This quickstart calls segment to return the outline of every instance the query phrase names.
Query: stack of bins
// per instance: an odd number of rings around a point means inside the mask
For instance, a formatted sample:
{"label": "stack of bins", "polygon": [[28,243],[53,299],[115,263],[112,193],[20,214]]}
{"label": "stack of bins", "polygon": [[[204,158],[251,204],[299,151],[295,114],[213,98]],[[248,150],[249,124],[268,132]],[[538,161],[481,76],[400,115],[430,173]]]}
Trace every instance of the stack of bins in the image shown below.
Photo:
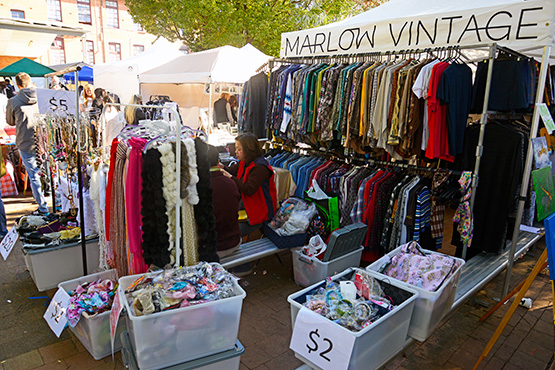
{"label": "stack of bins", "polygon": [[[70,329],[89,352],[96,361],[112,354],[110,332],[110,311],[108,311],[92,316],[82,314],[80,319],[76,326]],[[80,285],[102,279],[110,279],[117,283],[117,273],[115,269],[110,270],[85,276],[75,279],[60,283],[58,287],[69,293],[74,290]],[[119,351],[122,347],[120,335],[125,329],[125,320],[119,320],[116,333],[114,348],[114,352]]]}
{"label": "stack of bins", "polygon": [[[125,297],[125,290],[143,274],[119,278],[119,294],[122,305],[127,311],[126,319],[131,349],[139,369],[159,369],[207,357],[222,352],[234,349],[237,341],[237,337],[243,299],[247,295],[235,280],[234,287],[235,296],[192,306],[179,308],[142,316],[136,316]],[[222,269],[219,264],[212,263]]]}
{"label": "stack of bins", "polygon": [[[386,278],[390,279],[413,289],[414,289],[420,294],[416,302],[408,333],[409,336],[419,341],[424,341],[429,337],[440,322],[450,310],[453,304],[455,297],[462,267],[466,263],[462,259],[450,256],[449,257],[459,261],[460,265],[442,284],[437,291],[433,292],[417,287],[379,273],[380,268],[391,260],[391,258],[402,251],[400,246],[394,250],[376,261],[366,268],[366,269]],[[423,251],[427,254],[441,254],[441,253],[425,250]]]}
{"label": "stack of bins", "polygon": [[[366,271],[356,268],[350,268],[331,278],[335,282],[349,280],[357,272],[365,273],[376,278],[386,295],[396,297],[396,306],[393,310],[358,332],[351,331],[335,323],[340,329],[355,337],[353,349],[349,363],[348,370],[361,370],[376,369],[388,362],[393,356],[403,349],[406,341],[409,324],[415,302],[419,292],[403,284],[386,279],[371,271]],[[292,326],[294,327],[297,314],[306,300],[306,296],[315,289],[325,286],[325,280],[288,296],[291,309]],[[295,356],[314,369],[319,368],[299,353],[295,352]]]}

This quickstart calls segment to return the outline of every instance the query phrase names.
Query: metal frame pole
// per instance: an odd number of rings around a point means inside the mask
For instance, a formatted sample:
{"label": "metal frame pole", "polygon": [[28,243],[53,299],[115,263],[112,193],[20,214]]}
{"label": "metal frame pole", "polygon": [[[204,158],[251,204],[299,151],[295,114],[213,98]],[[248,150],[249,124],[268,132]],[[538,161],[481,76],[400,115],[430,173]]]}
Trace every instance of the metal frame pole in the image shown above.
{"label": "metal frame pole", "polygon": [[521,187],[517,213],[511,242],[511,246],[508,257],[508,262],[503,289],[501,296],[506,296],[509,290],[514,259],[514,255],[516,250],[517,240],[520,229],[520,223],[522,218],[531,172],[533,154],[532,139],[536,137],[540,118],[537,105],[543,101],[543,95],[547,75],[548,61],[551,50],[551,46],[544,46],[539,78],[536,93],[536,98],[528,144],[526,160]]}
{"label": "metal frame pole", "polygon": [[87,256],[85,234],[84,205],[83,198],[83,189],[82,166],[81,148],[80,123],[79,89],[78,88],[79,76],[78,76],[80,68],[79,67],[74,71],[76,102],[76,113],[77,135],[77,156],[78,178],[78,185],[79,193],[78,191],[79,203],[79,220],[81,235],[81,247],[82,253],[83,275],[87,275],[88,271],[87,260]]}
{"label": "metal frame pole", "polygon": [[[471,214],[473,211],[479,178],[479,172],[482,154],[483,154],[483,144],[487,120],[487,114],[493,69],[494,61],[498,45],[494,44],[490,48],[488,69],[482,113],[480,120],[480,130],[478,143],[476,149],[476,158],[474,171],[472,179],[471,191],[470,208]],[[466,260],[467,246],[463,244],[462,258]]]}

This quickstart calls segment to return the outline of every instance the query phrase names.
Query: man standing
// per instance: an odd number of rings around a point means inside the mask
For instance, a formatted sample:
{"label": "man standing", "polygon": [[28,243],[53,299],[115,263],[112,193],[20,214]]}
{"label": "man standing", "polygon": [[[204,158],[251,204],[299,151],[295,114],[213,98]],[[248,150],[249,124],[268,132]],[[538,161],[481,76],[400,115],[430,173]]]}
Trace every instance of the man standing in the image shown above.
{"label": "man standing", "polygon": [[213,109],[213,113],[214,125],[222,123],[233,123],[233,118],[230,105],[228,101],[229,95],[228,93],[222,93],[220,97],[214,104]]}
{"label": "man standing", "polygon": [[6,118],[7,124],[16,127],[16,144],[19,150],[20,156],[28,174],[34,198],[39,206],[37,213],[42,214],[48,214],[48,206],[45,198],[41,190],[41,185],[35,153],[34,128],[35,127],[34,116],[39,113],[37,101],[36,89],[33,85],[30,76],[24,72],[20,72],[15,76],[16,83],[20,90],[17,95],[9,99],[6,109]]}

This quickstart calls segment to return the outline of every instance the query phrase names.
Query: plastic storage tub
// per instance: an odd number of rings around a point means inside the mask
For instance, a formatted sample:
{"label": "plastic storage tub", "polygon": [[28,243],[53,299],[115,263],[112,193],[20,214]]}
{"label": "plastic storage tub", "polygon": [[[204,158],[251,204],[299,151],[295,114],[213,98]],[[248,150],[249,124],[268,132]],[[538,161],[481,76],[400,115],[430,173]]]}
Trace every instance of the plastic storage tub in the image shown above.
{"label": "plastic storage tub", "polygon": [[[419,296],[416,302],[409,329],[409,336],[419,341],[424,341],[431,335],[433,331],[443,318],[449,311],[453,304],[455,297],[462,267],[466,261],[459,258],[451,257],[460,262],[460,266],[441,286],[437,291],[432,292],[389,277],[388,278],[410,287],[418,291]],[[365,268],[369,271],[373,271],[382,276],[387,277],[377,272],[383,264],[388,262],[390,258],[400,252],[400,246]],[[440,254],[440,253],[427,250],[424,250],[425,253],[431,253]]]}
{"label": "plastic storage tub", "polygon": [[[235,347],[232,349],[198,359],[172,366],[164,369],[171,370],[188,370],[192,369],[199,370],[238,370],[240,365],[240,358],[245,350],[241,343],[237,340]],[[126,369],[133,370],[138,370],[139,368],[132,348],[129,339],[128,333],[125,330],[122,335],[122,344],[123,342],[122,356]]]}
{"label": "plastic storage tub", "polygon": [[126,298],[124,292],[135,280],[144,274],[123,277],[119,279],[119,292],[123,307],[127,310],[126,322],[132,346],[134,350],[138,366],[142,369],[158,369],[204,357],[228,350],[233,349],[236,344],[241,312],[242,302],[246,295],[243,289],[234,280],[234,289],[236,296],[216,301],[188,307],[179,308],[143,316],[136,316],[130,308]]}
{"label": "plastic storage tub", "polygon": [[[59,283],[83,276],[83,267],[81,249],[81,242],[76,242],[63,245],[36,249],[23,244],[22,249],[26,265],[36,286],[39,291],[44,291],[58,287]],[[94,239],[86,241],[87,260],[87,273],[89,274],[98,269],[99,263],[99,250],[98,239]]]}
{"label": "plastic storage tub", "polygon": [[318,258],[306,256],[302,254],[300,249],[292,250],[292,254],[294,271],[294,278],[296,283],[305,287],[309,286],[325,279],[326,277],[334,275],[350,267],[359,267],[361,256],[364,249],[362,246],[357,249],[347,254],[328,262],[322,262]]}
{"label": "plastic storage tub", "polygon": [[[392,295],[392,290],[406,296],[405,300],[393,310],[359,332],[353,332],[336,324],[343,330],[355,337],[355,341],[349,364],[348,370],[363,370],[376,369],[383,365],[404,348],[411,316],[415,302],[418,296],[418,292],[404,284],[394,281],[385,281],[382,275],[356,268],[351,268],[331,278],[335,281],[349,280],[355,272],[365,272],[377,279],[387,295]],[[287,298],[290,304],[292,323],[294,327],[297,314],[306,300],[307,294],[320,286],[324,286],[325,282],[320,282],[291,295]],[[294,353],[297,357],[316,370],[318,367],[298,353]]]}
{"label": "plastic storage tub", "polygon": [[[110,332],[110,310],[91,317],[82,316],[74,328],[69,327],[83,345],[89,352],[96,361],[112,354]],[[111,279],[117,282],[117,271],[113,269],[93,274],[61,283],[57,286],[68,293],[72,291],[78,286],[82,284],[94,281],[100,278],[105,279]],[[120,335],[125,329],[125,321],[120,319],[117,326],[114,347],[114,352],[119,351],[122,347]]]}

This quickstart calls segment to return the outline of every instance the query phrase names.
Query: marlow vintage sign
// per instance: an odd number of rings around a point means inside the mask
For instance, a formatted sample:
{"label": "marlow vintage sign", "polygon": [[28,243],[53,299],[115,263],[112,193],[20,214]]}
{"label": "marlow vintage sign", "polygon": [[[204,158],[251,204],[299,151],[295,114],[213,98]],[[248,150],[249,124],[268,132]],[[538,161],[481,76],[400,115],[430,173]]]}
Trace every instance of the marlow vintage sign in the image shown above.
{"label": "marlow vintage sign", "polygon": [[[441,14],[431,14],[422,16],[363,23],[365,14],[334,24],[317,28],[282,34],[281,57],[288,57],[318,55],[351,54],[378,51],[432,48],[442,46],[498,43],[502,45],[519,43],[523,46],[536,46],[550,43],[553,36],[551,21],[555,12],[553,1],[527,1],[488,8]],[[487,7],[487,0],[483,3]]]}

